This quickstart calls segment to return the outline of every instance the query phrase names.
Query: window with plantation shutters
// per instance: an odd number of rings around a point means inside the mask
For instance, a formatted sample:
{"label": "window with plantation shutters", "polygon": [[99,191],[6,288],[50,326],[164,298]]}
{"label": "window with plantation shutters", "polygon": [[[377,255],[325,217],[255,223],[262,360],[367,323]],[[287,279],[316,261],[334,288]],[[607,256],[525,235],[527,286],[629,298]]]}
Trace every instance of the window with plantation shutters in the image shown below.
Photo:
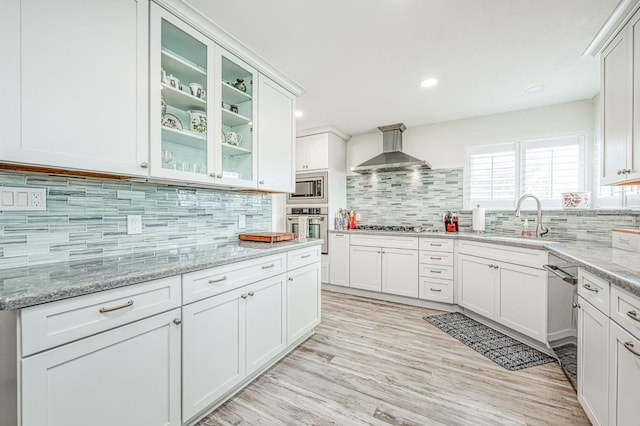
{"label": "window with plantation shutters", "polygon": [[533,194],[541,200],[544,208],[561,208],[561,196],[562,192],[584,191],[586,182],[585,139],[583,135],[534,140],[530,140],[501,144],[468,147],[466,155],[465,182],[465,208],[471,208],[478,204],[486,208],[495,209],[512,209],[519,197],[525,194]]}

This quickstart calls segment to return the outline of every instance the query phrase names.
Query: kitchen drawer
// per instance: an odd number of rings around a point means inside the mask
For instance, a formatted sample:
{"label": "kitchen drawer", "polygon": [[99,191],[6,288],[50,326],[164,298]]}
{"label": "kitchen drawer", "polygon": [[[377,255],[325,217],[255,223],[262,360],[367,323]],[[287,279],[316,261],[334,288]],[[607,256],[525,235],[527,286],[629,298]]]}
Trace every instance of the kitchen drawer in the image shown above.
{"label": "kitchen drawer", "polygon": [[420,251],[419,254],[419,262],[422,264],[436,265],[440,265],[453,266],[453,253],[438,252]]}
{"label": "kitchen drawer", "polygon": [[22,335],[22,355],[27,356],[34,353],[82,338],[181,306],[181,296],[180,275],[148,282],[26,308],[21,311]]}
{"label": "kitchen drawer", "polygon": [[287,260],[288,270],[296,269],[297,268],[308,265],[312,263],[321,261],[321,246],[315,246],[313,247],[307,248],[290,251],[287,254]]}
{"label": "kitchen drawer", "polygon": [[578,274],[578,294],[607,316],[609,315],[609,299],[610,301],[609,293],[610,291],[608,282],[586,271],[579,269]]}
{"label": "kitchen drawer", "polygon": [[429,300],[452,304],[453,302],[453,285],[452,281],[433,278],[420,277],[419,286],[419,299]]}
{"label": "kitchen drawer", "polygon": [[617,323],[633,335],[635,338],[640,339],[640,298],[630,294],[615,286],[611,286],[610,303],[610,317]]}
{"label": "kitchen drawer", "polygon": [[286,254],[282,253],[274,255],[243,261],[191,273],[184,274],[182,278],[183,294],[183,304],[191,303],[209,297],[226,292],[257,281],[286,272]]}
{"label": "kitchen drawer", "polygon": [[482,243],[474,241],[459,240],[458,245],[458,252],[464,254],[497,260],[518,265],[542,269],[544,264],[548,263],[548,253],[544,250],[539,250],[506,245]]}
{"label": "kitchen drawer", "polygon": [[419,245],[417,237],[387,236],[383,236],[365,235],[355,234],[351,236],[350,241],[351,245],[387,248],[412,249],[417,250]]}
{"label": "kitchen drawer", "polygon": [[419,269],[419,275],[422,277],[427,277],[451,280],[453,279],[453,266],[436,266],[430,265],[420,264]]}
{"label": "kitchen drawer", "polygon": [[453,253],[454,241],[453,239],[431,238],[419,238],[419,249],[421,250],[432,251]]}

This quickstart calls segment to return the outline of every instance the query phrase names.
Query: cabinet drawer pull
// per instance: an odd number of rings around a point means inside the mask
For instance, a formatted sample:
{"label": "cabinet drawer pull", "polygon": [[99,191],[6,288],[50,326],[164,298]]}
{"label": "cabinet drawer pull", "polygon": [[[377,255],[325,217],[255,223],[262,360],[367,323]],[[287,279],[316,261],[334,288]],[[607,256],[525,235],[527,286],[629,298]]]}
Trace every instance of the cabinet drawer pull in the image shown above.
{"label": "cabinet drawer pull", "polygon": [[174,324],[179,325],[182,323],[182,322],[181,318],[175,318],[173,321]]}
{"label": "cabinet drawer pull", "polygon": [[635,310],[631,310],[626,313],[628,317],[629,317],[634,320],[640,322],[640,320],[637,316],[637,312]]}
{"label": "cabinet drawer pull", "polygon": [[495,269],[498,269],[500,267],[497,265],[493,265],[494,270]]}
{"label": "cabinet drawer pull", "polygon": [[617,170],[617,175],[619,175],[623,174],[623,170]]}
{"label": "cabinet drawer pull", "polygon": [[430,246],[439,247],[443,245],[440,243],[430,243]]}
{"label": "cabinet drawer pull", "polygon": [[440,292],[443,290],[441,289],[430,288],[430,291],[436,292]]}
{"label": "cabinet drawer pull", "polygon": [[248,296],[254,296],[255,293],[252,291],[251,290],[248,294]]}
{"label": "cabinet drawer pull", "polygon": [[99,310],[100,313],[105,313],[121,309],[129,307],[133,305],[134,303],[134,301],[132,299],[122,305],[110,308],[106,308],[104,307]]}
{"label": "cabinet drawer pull", "polygon": [[439,270],[430,270],[431,273],[435,273],[439,274],[443,272]]}
{"label": "cabinet drawer pull", "polygon": [[227,276],[223,276],[220,278],[214,279],[210,279],[208,282],[211,284],[221,282],[227,280]]}
{"label": "cabinet drawer pull", "polygon": [[301,256],[301,259],[307,258],[311,257],[311,254],[309,254]]}
{"label": "cabinet drawer pull", "polygon": [[288,281],[292,281],[295,279],[293,277],[289,277],[288,280]]}
{"label": "cabinet drawer pull", "polygon": [[264,266],[262,266],[263,271],[265,269],[269,269],[274,267],[275,265],[273,262],[272,264]]}
{"label": "cabinet drawer pull", "polygon": [[489,264],[488,267],[490,268],[494,268],[494,265],[493,264]]}
{"label": "cabinet drawer pull", "polygon": [[590,284],[583,284],[583,288],[585,288],[587,290],[597,293],[599,292],[599,289],[597,288],[592,287]]}
{"label": "cabinet drawer pull", "polygon": [[625,348],[635,355],[640,357],[640,352],[638,352],[633,349],[634,347],[634,345],[632,341],[629,341],[624,343]]}
{"label": "cabinet drawer pull", "polygon": [[243,294],[240,296],[242,299],[246,299],[248,297],[247,294]]}
{"label": "cabinet drawer pull", "polygon": [[434,256],[430,257],[431,260],[442,260],[442,257],[432,257]]}

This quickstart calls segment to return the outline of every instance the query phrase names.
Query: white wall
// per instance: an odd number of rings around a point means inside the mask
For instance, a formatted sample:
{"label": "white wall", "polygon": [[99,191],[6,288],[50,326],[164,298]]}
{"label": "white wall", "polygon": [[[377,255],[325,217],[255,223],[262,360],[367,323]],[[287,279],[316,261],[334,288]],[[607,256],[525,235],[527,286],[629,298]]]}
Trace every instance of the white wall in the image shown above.
{"label": "white wall", "polygon": [[[573,134],[586,134],[588,144],[592,143],[594,128],[594,102],[590,99],[524,110],[409,128],[403,133],[403,152],[429,162],[433,168],[458,168],[464,166],[465,156],[465,146],[505,142],[524,139]],[[347,162],[348,168],[355,166],[382,152],[382,133],[376,130],[376,132],[352,137],[347,146]],[[379,123],[385,125],[391,123]]]}

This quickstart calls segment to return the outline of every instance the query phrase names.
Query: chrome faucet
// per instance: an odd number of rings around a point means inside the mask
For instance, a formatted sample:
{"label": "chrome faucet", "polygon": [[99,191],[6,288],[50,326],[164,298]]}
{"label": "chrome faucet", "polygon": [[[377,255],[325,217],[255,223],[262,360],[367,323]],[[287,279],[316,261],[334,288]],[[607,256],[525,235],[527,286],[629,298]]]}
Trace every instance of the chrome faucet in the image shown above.
{"label": "chrome faucet", "polygon": [[537,214],[536,233],[536,237],[540,238],[549,232],[548,228],[542,226],[542,222],[541,203],[539,199],[535,196],[530,194],[525,194],[518,200],[515,212],[515,217],[520,217],[521,211],[520,212],[522,201],[527,198],[532,198],[536,201],[537,205]]}

